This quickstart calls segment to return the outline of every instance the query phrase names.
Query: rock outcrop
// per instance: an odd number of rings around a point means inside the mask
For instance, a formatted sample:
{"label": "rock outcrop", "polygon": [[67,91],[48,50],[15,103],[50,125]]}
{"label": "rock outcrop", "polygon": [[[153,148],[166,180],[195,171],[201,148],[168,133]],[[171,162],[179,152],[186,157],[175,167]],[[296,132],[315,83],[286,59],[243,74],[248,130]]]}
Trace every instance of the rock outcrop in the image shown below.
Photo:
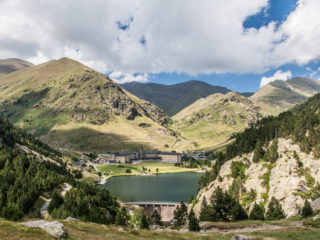
{"label": "rock outcrop", "polygon": [[28,227],[38,228],[42,229],[52,236],[56,238],[62,238],[67,236],[66,232],[63,229],[63,224],[56,221],[51,222],[43,220],[39,220],[37,221],[24,222],[20,224]]}
{"label": "rock outcrop", "polygon": [[[254,203],[263,203],[266,207],[273,196],[279,200],[287,216],[291,217],[299,214],[304,204],[305,199],[314,200],[311,204],[313,209],[320,209],[320,198],[313,199],[320,195],[319,183],[320,175],[320,160],[314,158],[312,152],[308,154],[301,152],[299,146],[286,139],[278,139],[278,153],[279,157],[276,162],[272,164],[262,161],[258,163],[253,163],[253,153],[241,155],[225,163],[221,168],[218,179],[210,183],[208,187],[200,191],[197,197],[198,201],[194,208],[197,216],[199,215],[204,196],[209,203],[212,194],[215,188],[219,187],[224,190],[228,190],[235,179],[231,175],[231,167],[233,162],[243,162],[246,166],[245,174],[246,176],[242,183],[239,192],[240,196],[240,200],[247,210],[250,210]],[[249,197],[251,192],[255,196]]]}

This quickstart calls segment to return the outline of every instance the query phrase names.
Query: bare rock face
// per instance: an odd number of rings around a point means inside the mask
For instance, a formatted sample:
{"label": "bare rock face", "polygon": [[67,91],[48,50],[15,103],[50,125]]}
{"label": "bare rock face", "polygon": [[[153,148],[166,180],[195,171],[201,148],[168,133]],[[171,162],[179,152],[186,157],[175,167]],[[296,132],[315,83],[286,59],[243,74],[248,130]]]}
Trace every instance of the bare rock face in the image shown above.
{"label": "bare rock face", "polygon": [[311,202],[311,204],[310,204],[312,208],[313,212],[315,212],[319,210],[320,208],[320,197]]}
{"label": "bare rock face", "polygon": [[[240,200],[244,198],[252,190],[256,194],[256,198],[245,206],[248,211],[252,208],[254,202],[261,203],[265,203],[266,208],[272,197],[274,197],[279,200],[288,218],[299,214],[304,204],[305,199],[309,199],[315,192],[316,186],[319,182],[320,176],[320,160],[314,158],[312,153],[308,154],[301,152],[299,147],[290,141],[292,140],[278,139],[278,153],[279,157],[275,164],[270,168],[270,164],[265,162],[254,163],[252,160],[254,153],[244,154],[226,162],[221,168],[218,179],[210,183],[208,187],[200,191],[197,197],[198,201],[194,208],[196,215],[199,216],[203,199],[204,197],[209,202],[215,188],[220,187],[223,191],[228,190],[234,180],[231,176],[231,168],[232,162],[241,161],[247,165],[245,173],[246,179],[242,185],[240,193]],[[320,198],[311,201],[311,205],[314,211],[320,209]],[[268,184],[264,183],[266,174],[270,174]],[[300,165],[297,160],[294,156],[294,151],[299,157]]]}
{"label": "bare rock face", "polygon": [[56,221],[51,222],[43,220],[38,220],[40,221],[35,221],[25,222],[21,223],[21,225],[29,227],[39,228],[42,229],[52,236],[56,238],[62,238],[67,236],[66,232],[63,229],[63,224]]}

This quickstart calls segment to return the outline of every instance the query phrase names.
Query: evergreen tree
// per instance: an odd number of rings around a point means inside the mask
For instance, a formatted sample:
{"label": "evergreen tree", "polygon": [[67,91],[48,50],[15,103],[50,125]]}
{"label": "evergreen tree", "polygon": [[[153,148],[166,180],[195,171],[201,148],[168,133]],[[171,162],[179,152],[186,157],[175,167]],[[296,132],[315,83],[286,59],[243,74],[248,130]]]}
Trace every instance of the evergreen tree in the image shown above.
{"label": "evergreen tree", "polygon": [[186,222],[188,214],[187,212],[187,208],[183,201],[182,200],[180,206],[176,207],[176,209],[174,211],[174,226],[177,227],[183,226]]}
{"label": "evergreen tree", "polygon": [[127,225],[130,218],[125,208],[123,207],[121,207],[121,208],[118,212],[116,216],[116,225],[125,226]]}
{"label": "evergreen tree", "polygon": [[304,206],[302,210],[302,216],[305,217],[311,216],[313,213],[313,211],[310,204],[308,200],[305,200],[305,202]]}
{"label": "evergreen tree", "polygon": [[151,216],[151,224],[154,225],[161,225],[161,217],[158,212],[157,210],[154,210]]}
{"label": "evergreen tree", "polygon": [[57,208],[63,203],[63,199],[57,191],[54,191],[54,192],[51,199],[50,203],[47,209],[48,213],[52,214],[53,209]]}
{"label": "evergreen tree", "polygon": [[232,216],[231,209],[236,205],[236,201],[227,191],[223,192],[221,188],[217,187],[213,193],[211,197],[211,205],[212,209],[210,217],[212,221],[228,221],[232,220]]}
{"label": "evergreen tree", "polygon": [[7,219],[14,221],[16,221],[20,219],[23,215],[23,213],[19,207],[17,205],[13,204],[9,204],[9,205],[3,208],[2,212],[2,216]]}
{"label": "evergreen tree", "polygon": [[265,216],[265,210],[263,206],[259,204],[255,203],[250,213],[249,219],[250,218],[252,220],[263,220],[265,219],[264,214]]}
{"label": "evergreen tree", "polygon": [[261,141],[258,140],[255,148],[253,157],[253,161],[256,163],[260,161],[260,159],[262,159],[264,155],[263,145]]}
{"label": "evergreen tree", "polygon": [[264,155],[265,160],[271,163],[277,162],[275,161],[277,160],[279,156],[278,155],[278,142],[277,140],[273,140],[270,146],[267,150],[265,156]]}
{"label": "evergreen tree", "polygon": [[200,231],[200,228],[198,219],[197,219],[193,210],[192,208],[188,216],[189,223],[188,226],[189,231]]}
{"label": "evergreen tree", "polygon": [[286,216],[279,201],[275,198],[273,196],[269,204],[268,205],[268,210],[266,214],[266,219],[269,220],[277,220],[285,218]]}
{"label": "evergreen tree", "polygon": [[199,216],[200,221],[209,221],[210,219],[210,208],[207,203],[206,198],[207,197],[203,197],[200,213],[200,218]]}
{"label": "evergreen tree", "polygon": [[140,228],[143,229],[149,229],[149,225],[147,217],[145,213],[146,212],[143,212],[141,220]]}
{"label": "evergreen tree", "polygon": [[193,202],[194,198],[193,194],[192,196],[191,194],[188,200],[188,204],[191,204]]}
{"label": "evergreen tree", "polygon": [[242,207],[238,201],[237,201],[235,205],[230,211],[230,213],[232,217],[232,221],[237,221],[244,220],[248,219],[248,216],[246,212]]}

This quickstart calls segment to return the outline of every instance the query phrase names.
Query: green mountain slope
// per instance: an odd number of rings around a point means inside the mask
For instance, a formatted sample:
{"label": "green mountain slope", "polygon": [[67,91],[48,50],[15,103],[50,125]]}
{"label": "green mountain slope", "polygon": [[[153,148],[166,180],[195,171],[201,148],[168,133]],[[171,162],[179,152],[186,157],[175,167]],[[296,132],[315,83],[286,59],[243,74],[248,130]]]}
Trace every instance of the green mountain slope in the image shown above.
{"label": "green mountain slope", "polygon": [[215,93],[220,93],[224,94],[232,91],[223,87],[217,86],[213,86],[201,81],[197,81],[193,80],[193,81],[170,85],[157,84],[153,83],[144,83],[134,82],[122,84],[122,87],[133,94],[154,104],[158,106],[166,112],[170,116],[174,115],[197,100],[208,96]]}
{"label": "green mountain slope", "polygon": [[173,132],[168,131],[164,126],[170,119],[161,109],[128,93],[118,85],[103,74],[99,73],[80,63],[67,58],[63,58],[1,76],[0,81],[0,110],[15,124],[23,128],[38,137],[43,141],[53,146],[83,151],[106,151],[132,149],[143,145],[147,148],[163,148],[165,144],[177,149],[186,142],[178,141]]}
{"label": "green mountain slope", "polygon": [[204,98],[202,98],[184,109],[174,116],[172,117],[173,121],[171,128],[181,133],[186,138],[195,143],[196,146],[200,148],[210,148],[224,142],[232,136],[236,132],[242,131],[250,122],[254,122],[261,117],[260,110],[255,104],[245,97],[235,92],[230,92],[225,95],[221,94],[214,94]]}
{"label": "green mountain slope", "polygon": [[320,86],[319,82],[311,79],[301,77],[298,77],[285,81],[278,80],[270,83],[262,88],[258,91],[252,96],[249,98],[261,107],[265,113],[270,114],[277,114],[292,107],[297,104],[302,102],[307,98],[319,92],[320,92]]}
{"label": "green mountain slope", "polygon": [[13,72],[19,70],[29,67],[33,66],[33,64],[29,62],[19,59],[14,58],[10,58],[8,59],[4,59],[0,60],[0,75],[1,75]]}

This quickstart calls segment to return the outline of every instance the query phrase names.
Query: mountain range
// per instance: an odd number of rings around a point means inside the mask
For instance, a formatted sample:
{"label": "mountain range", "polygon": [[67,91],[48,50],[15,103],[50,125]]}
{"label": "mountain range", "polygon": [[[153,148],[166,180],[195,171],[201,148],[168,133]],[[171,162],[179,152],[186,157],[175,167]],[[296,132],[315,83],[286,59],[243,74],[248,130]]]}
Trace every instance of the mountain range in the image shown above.
{"label": "mountain range", "polygon": [[165,112],[170,116],[174,115],[197,100],[208,96],[215,93],[219,93],[226,94],[232,90],[219,86],[213,86],[207,83],[200,81],[192,80],[185,82],[171,85],[167,85],[154,83],[147,83],[131,82],[120,85],[125,89],[138,97],[148,101],[153,104],[158,106]]}
{"label": "mountain range", "polygon": [[169,85],[133,82],[119,85],[106,76],[76,61],[65,58],[34,66],[18,59],[2,60],[18,67],[21,62],[21,70],[11,68],[12,72],[0,75],[0,110],[16,125],[21,127],[48,144],[54,147],[79,151],[93,151],[97,152],[110,151],[132,150],[142,146],[147,149],[172,150],[182,151],[196,149],[211,149],[228,143],[234,134],[243,130],[251,123],[267,115],[275,115],[303,101],[308,97],[320,91],[320,84],[314,80],[300,77],[284,81],[279,80],[271,83],[260,89],[255,94],[247,93],[240,94],[223,87],[215,86],[199,81],[189,81],[184,83]]}

